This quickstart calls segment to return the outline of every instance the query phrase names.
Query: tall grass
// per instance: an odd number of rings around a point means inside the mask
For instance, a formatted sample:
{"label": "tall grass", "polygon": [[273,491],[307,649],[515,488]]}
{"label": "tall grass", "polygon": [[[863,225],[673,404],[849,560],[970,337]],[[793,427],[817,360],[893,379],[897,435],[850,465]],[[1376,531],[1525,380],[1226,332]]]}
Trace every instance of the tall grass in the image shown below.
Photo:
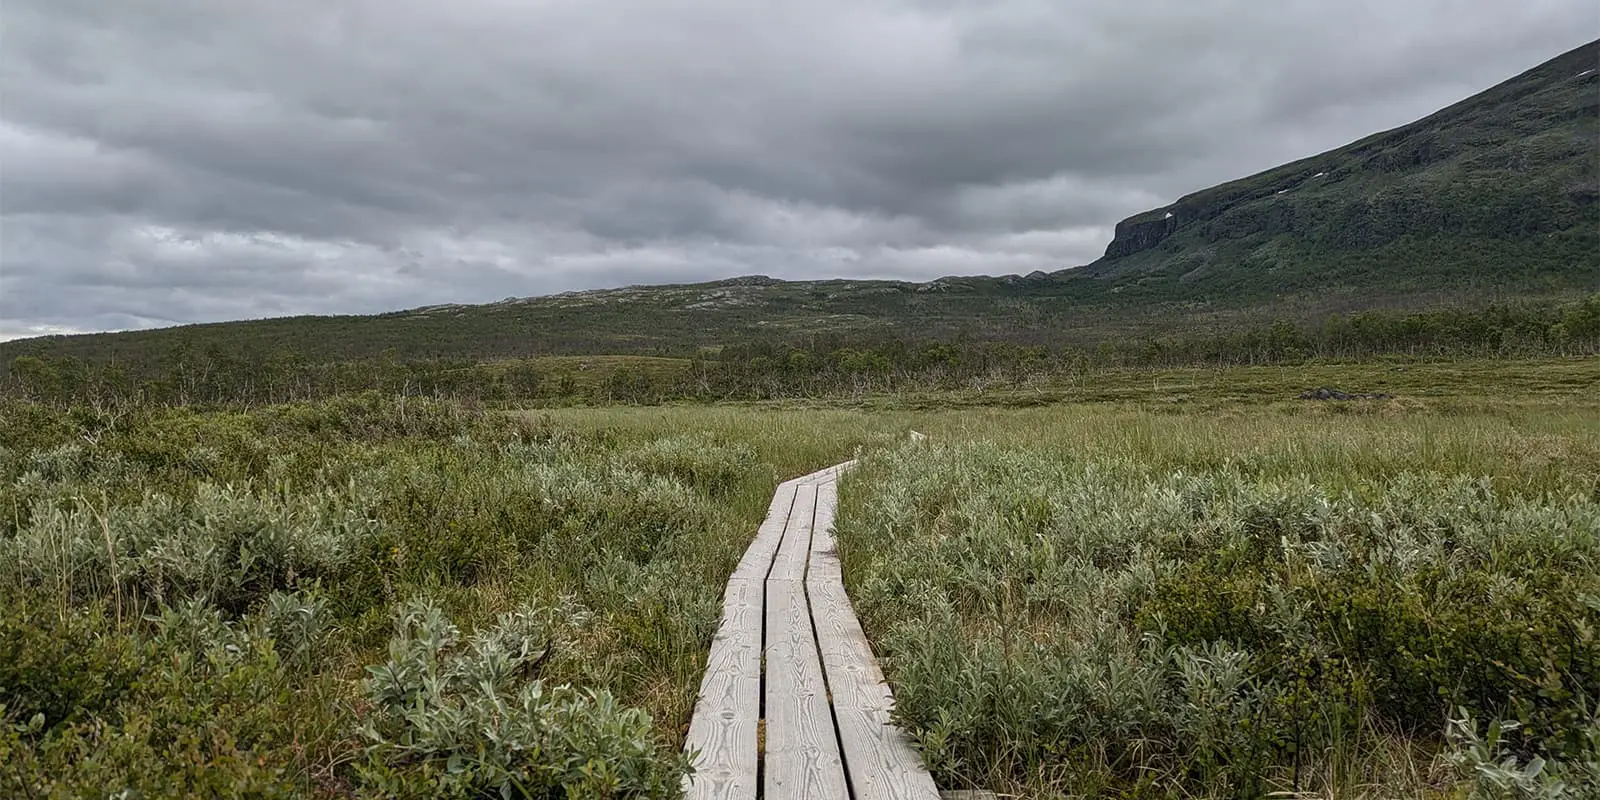
{"label": "tall grass", "polygon": [[[718,596],[778,481],[863,453],[866,466],[845,485],[842,530],[848,581],[913,729],[944,780],[1040,795],[1218,795],[1280,790],[1354,797],[1455,790],[1464,777],[1544,789],[1583,770],[1584,713],[1593,714],[1592,627],[1590,540],[1600,491],[1600,414],[1579,394],[1519,390],[1538,376],[1525,370],[1479,391],[1350,406],[1278,401],[1287,389],[1236,402],[1216,375],[1204,400],[1174,402],[1145,375],[1107,388],[1106,402],[1040,407],[942,409],[980,396],[866,398],[856,407],[779,404],[486,413],[459,405],[365,395],[241,412],[146,408],[103,411],[0,404],[0,796],[427,796],[508,791],[534,797],[581,781],[590,795],[669,796],[683,762],[677,754],[718,614]],[[1487,652],[1531,682],[1509,691],[1493,669],[1410,673],[1405,662],[1339,649],[1338,620],[1403,621],[1362,641],[1410,641],[1479,669]],[[1426,696],[1419,684],[1458,693],[1396,712],[1389,697]],[[1504,652],[1440,636],[1510,636]],[[930,433],[932,449],[901,449],[909,429]],[[1241,373],[1257,389],[1283,377]],[[1539,753],[1561,763],[1530,775]],[[1289,756],[1282,730],[1300,731]],[[1312,634],[1285,634],[1298,618]]]}
{"label": "tall grass", "polygon": [[1556,796],[1600,783],[1600,457],[1596,417],[1579,414],[1437,414],[1368,403],[1361,414],[1282,408],[1176,415],[1157,410],[1074,408],[976,412],[925,419],[932,441],[871,454],[845,483],[838,531],[848,586],[895,689],[900,715],[944,784],[994,788],[1031,796],[1231,797],[1236,796],[1390,797],[1478,791],[1487,796]]}
{"label": "tall grass", "polygon": [[109,795],[128,789],[144,796],[232,795],[543,796],[569,788],[583,796],[672,796],[686,762],[677,752],[719,609],[720,589],[754,527],[730,499],[769,494],[777,471],[745,443],[687,430],[635,437],[474,412],[457,406],[368,398],[235,414],[148,409],[120,418],[32,409],[4,432],[0,479],[0,796]]}

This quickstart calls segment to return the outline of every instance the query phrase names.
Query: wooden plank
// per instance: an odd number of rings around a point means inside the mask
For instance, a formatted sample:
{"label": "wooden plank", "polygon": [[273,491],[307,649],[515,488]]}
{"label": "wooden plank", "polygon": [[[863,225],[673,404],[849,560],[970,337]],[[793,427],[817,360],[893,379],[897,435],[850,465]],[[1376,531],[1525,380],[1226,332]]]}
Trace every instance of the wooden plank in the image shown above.
{"label": "wooden plank", "polygon": [[752,542],[733,573],[733,578],[760,582],[765,580],[784,534],[799,484],[798,480],[780,483],[770,504],[768,513]]}
{"label": "wooden plank", "polygon": [[842,585],[842,576],[834,538],[832,532],[837,503],[837,484],[835,480],[817,483],[813,530],[808,565],[807,582],[828,581]]}
{"label": "wooden plank", "polygon": [[808,587],[823,662],[844,757],[857,800],[885,800],[889,798],[931,800],[938,797],[937,788],[907,736],[892,721],[893,699],[841,586]]}
{"label": "wooden plank", "polygon": [[856,465],[857,461],[854,459],[801,476],[795,480],[805,483],[817,483],[836,478]]}
{"label": "wooden plank", "polygon": [[804,484],[798,488],[783,540],[766,583],[766,743],[764,767],[764,797],[773,800],[848,798],[847,788],[804,589],[804,578],[813,528],[816,487]]}
{"label": "wooden plank", "polygon": [[684,795],[691,800],[752,800],[756,797],[758,753],[757,734],[761,694],[760,687],[764,582],[735,579],[730,581],[725,592],[722,621],[714,639],[685,744],[685,751],[697,753],[694,773],[683,782]]}
{"label": "wooden plank", "polygon": [[807,475],[803,479],[813,482],[820,482],[835,479],[855,466],[857,461],[853,459]]}
{"label": "wooden plank", "polygon": [[794,500],[788,515],[781,544],[778,548],[770,572],[767,576],[767,581],[803,581],[810,545],[817,490],[814,485],[803,483],[797,487]]}
{"label": "wooden plank", "polygon": [[837,496],[835,483],[819,485],[816,516],[806,588],[845,763],[856,800],[939,800],[938,789],[906,735],[892,722],[893,699],[843,587],[832,523]]}
{"label": "wooden plank", "polygon": [[768,580],[766,602],[767,633],[766,654],[766,717],[763,795],[766,800],[846,800],[849,796],[821,666],[814,637],[802,580]]}

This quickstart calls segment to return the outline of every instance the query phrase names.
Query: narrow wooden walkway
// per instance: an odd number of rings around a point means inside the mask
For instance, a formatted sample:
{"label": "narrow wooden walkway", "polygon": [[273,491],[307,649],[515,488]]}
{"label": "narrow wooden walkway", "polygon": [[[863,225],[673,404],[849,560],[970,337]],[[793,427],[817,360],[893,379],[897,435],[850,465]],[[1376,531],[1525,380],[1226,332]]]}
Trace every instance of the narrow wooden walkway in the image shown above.
{"label": "narrow wooden walkway", "polygon": [[832,533],[837,477],[854,463],[849,462],[780,484],[763,525],[726,586],[722,622],[714,640],[685,746],[697,754],[695,775],[684,782],[685,795],[693,800],[890,800],[937,800],[940,793],[904,734],[890,722],[893,700],[846,595]]}

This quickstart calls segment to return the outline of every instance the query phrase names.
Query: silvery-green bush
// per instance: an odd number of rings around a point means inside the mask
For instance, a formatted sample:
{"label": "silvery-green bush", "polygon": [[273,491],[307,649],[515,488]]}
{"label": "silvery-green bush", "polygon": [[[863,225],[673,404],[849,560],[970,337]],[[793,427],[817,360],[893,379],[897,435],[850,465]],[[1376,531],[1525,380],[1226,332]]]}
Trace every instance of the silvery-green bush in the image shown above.
{"label": "silvery-green bush", "polygon": [[559,622],[546,610],[526,608],[501,616],[494,626],[466,637],[436,605],[422,600],[403,608],[386,662],[369,668],[366,690],[373,707],[361,731],[369,743],[361,775],[368,788],[383,796],[481,797],[486,796],[541,798],[560,793],[570,797],[674,797],[687,764],[681,756],[662,756],[647,714],[621,706],[609,692],[548,685],[537,676],[538,666],[553,648],[562,646]]}
{"label": "silvery-green bush", "polygon": [[[43,407],[25,427],[8,417],[0,429],[0,741],[0,796],[302,796],[327,791],[430,798],[444,792],[533,794],[565,782],[586,796],[671,796],[684,767],[666,730],[692,703],[696,667],[718,619],[718,589],[741,549],[740,526],[716,495],[730,478],[748,490],[771,470],[744,463],[749,451],[694,436],[663,446],[416,400],[368,397],[247,412],[139,408],[113,420]],[[423,646],[445,617],[415,625],[386,660],[380,654],[389,610],[412,596],[450,612],[453,645]],[[370,685],[384,701],[369,697],[359,667],[378,661]],[[497,618],[496,613],[520,603],[525,611]]]}
{"label": "silvery-green bush", "polygon": [[294,493],[265,492],[248,488],[199,483],[186,503],[164,493],[152,493],[136,504],[107,506],[89,496],[37,501],[14,536],[0,540],[0,579],[19,585],[51,586],[80,599],[116,591],[136,592],[159,603],[194,599],[243,611],[272,592],[342,573],[377,526],[372,516],[373,497],[357,485]]}
{"label": "silvery-green bush", "polygon": [[1402,474],[1335,491],[1294,473],[1255,474],[1242,466],[1200,471],[1156,469],[1128,454],[1048,452],[1028,446],[933,444],[874,455],[848,480],[838,524],[847,584],[893,683],[899,714],[941,777],[951,783],[1082,791],[1244,795],[1304,788],[1330,757],[1377,758],[1373,742],[1399,735],[1442,748],[1447,718],[1459,706],[1481,719],[1520,719],[1498,742],[1524,766],[1540,757],[1547,775],[1594,757],[1589,737],[1600,695],[1600,607],[1585,598],[1600,597],[1600,501],[1588,495],[1514,494],[1477,475]]}
{"label": "silvery-green bush", "polygon": [[651,440],[621,451],[616,458],[620,463],[646,472],[672,477],[689,486],[698,487],[715,495],[723,494],[732,489],[747,473],[756,460],[754,450],[748,444],[719,442],[705,435],[684,435]]}

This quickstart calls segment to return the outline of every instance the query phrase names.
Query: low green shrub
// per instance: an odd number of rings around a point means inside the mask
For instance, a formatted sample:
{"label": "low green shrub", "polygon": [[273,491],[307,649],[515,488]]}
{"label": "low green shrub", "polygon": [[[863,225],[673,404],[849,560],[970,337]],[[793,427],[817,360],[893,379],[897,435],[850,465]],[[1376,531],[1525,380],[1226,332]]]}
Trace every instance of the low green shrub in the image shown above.
{"label": "low green shrub", "polygon": [[13,749],[17,758],[7,763],[0,790],[4,796],[255,797],[303,797],[312,787],[306,753],[330,746],[328,736],[338,731],[337,708],[321,703],[331,686],[314,672],[296,672],[280,656],[272,619],[257,616],[232,623],[203,602],[194,601],[164,610],[148,632],[129,631],[102,613],[92,625],[68,620],[69,631],[43,614],[33,616],[29,624],[0,631],[0,648],[34,652],[0,677],[10,720],[27,719],[29,696],[57,697],[78,703],[64,716],[53,715],[47,703],[38,712],[40,725],[12,726],[12,738],[0,746]]}
{"label": "low green shrub", "polygon": [[370,668],[366,689],[373,708],[362,731],[369,743],[360,773],[363,783],[380,797],[675,797],[688,764],[682,755],[663,756],[647,714],[620,706],[609,692],[548,685],[538,677],[539,667],[559,643],[559,623],[543,609],[524,609],[502,616],[493,627],[466,638],[435,604],[414,603],[403,611],[385,663]]}
{"label": "low green shrub", "polygon": [[1161,471],[1119,454],[1074,454],[1022,446],[928,445],[872,456],[846,490],[838,532],[849,588],[894,686],[899,714],[942,781],[1044,794],[1262,796],[1275,791],[1346,792],[1328,782],[1332,763],[1376,763],[1393,737],[1440,750],[1449,714],[1462,707],[1476,719],[1504,719],[1496,746],[1555,771],[1585,760],[1600,687],[1600,507],[1596,497],[1510,493],[1472,476],[1411,473],[1333,492],[1295,474],[1254,474],[1228,465],[1208,471]]}
{"label": "low green shrub", "polygon": [[344,441],[378,442],[404,438],[443,439],[477,431],[508,430],[509,420],[489,415],[477,408],[460,403],[420,397],[398,397],[370,391],[358,394],[340,395],[317,401],[265,407],[252,417],[260,432],[273,436],[332,438]]}
{"label": "low green shrub", "polygon": [[1522,725],[1514,720],[1490,722],[1481,735],[1477,723],[1465,708],[1450,719],[1446,734],[1450,747],[1443,756],[1444,761],[1466,776],[1472,797],[1484,800],[1563,800],[1590,796],[1600,784],[1600,717],[1588,714],[1588,721],[1573,730],[1581,742],[1561,760],[1548,761],[1538,756],[1528,758],[1509,742]]}
{"label": "low green shrub", "polygon": [[53,588],[79,600],[113,594],[147,598],[158,603],[194,598],[240,613],[274,592],[343,576],[366,537],[373,535],[373,498],[355,485],[292,495],[201,483],[188,503],[162,493],[152,493],[137,504],[105,508],[78,495],[67,503],[40,502],[28,516],[28,523],[9,538],[0,541],[0,579],[20,587]]}
{"label": "low green shrub", "polygon": [[13,719],[27,721],[41,714],[42,732],[90,719],[117,705],[135,687],[153,653],[140,639],[117,632],[112,619],[101,607],[63,609],[49,604],[18,602],[0,607],[0,686],[5,688],[4,704]]}
{"label": "low green shrub", "polygon": [[28,402],[9,397],[0,398],[0,450],[19,452],[41,451],[56,448],[72,440],[80,432],[80,425],[75,423],[70,412],[48,405]]}
{"label": "low green shrub", "polygon": [[[250,411],[126,407],[114,414],[20,405],[40,436],[0,418],[0,707],[0,797],[433,797],[438,794],[545,797],[564,785],[581,797],[668,797],[687,767],[677,749],[717,618],[719,589],[749,536],[750,524],[722,501],[766,492],[774,470],[745,448],[678,432],[663,443],[425,400],[363,396]],[[388,635],[395,608],[432,609],[398,634]],[[362,684],[364,664],[379,664]]]}
{"label": "low green shrub", "polygon": [[[0,420],[0,586],[0,796],[480,796],[486,792],[545,798],[562,785],[585,797],[671,797],[686,766],[677,750],[718,614],[720,588],[752,527],[718,498],[766,487],[773,470],[740,447],[682,434],[666,445],[433,401],[364,396],[246,412],[131,407],[111,416],[84,410],[27,410],[44,433],[31,439]],[[394,608],[433,608],[432,622],[414,624],[384,651]],[[405,700],[364,691],[361,666],[378,663],[365,688],[409,686]],[[447,624],[454,642],[427,649],[418,636]],[[421,679],[406,666],[425,662],[439,668]]]}

